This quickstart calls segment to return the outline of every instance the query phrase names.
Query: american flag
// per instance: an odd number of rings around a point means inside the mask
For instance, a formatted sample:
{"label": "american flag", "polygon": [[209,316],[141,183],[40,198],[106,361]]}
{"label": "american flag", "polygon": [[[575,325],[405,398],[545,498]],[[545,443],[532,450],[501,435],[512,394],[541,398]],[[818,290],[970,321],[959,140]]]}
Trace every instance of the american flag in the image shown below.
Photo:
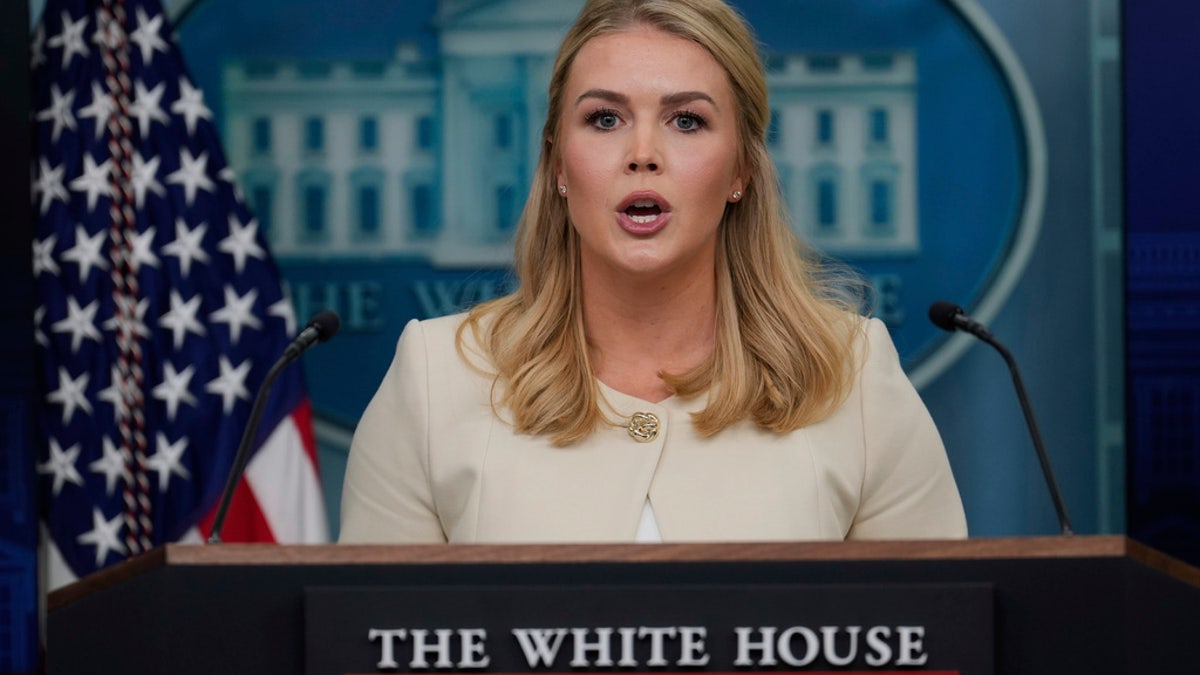
{"label": "american flag", "polygon": [[[168,542],[204,539],[259,384],[296,331],[294,312],[258,225],[236,188],[203,95],[190,79],[159,0],[50,0],[32,38],[34,157],[33,200],[37,219],[33,253],[38,299],[34,332],[40,348],[39,475],[53,586]],[[298,366],[291,366],[276,380],[246,477],[237,492],[222,537],[227,541],[315,542],[327,537],[307,398]]]}

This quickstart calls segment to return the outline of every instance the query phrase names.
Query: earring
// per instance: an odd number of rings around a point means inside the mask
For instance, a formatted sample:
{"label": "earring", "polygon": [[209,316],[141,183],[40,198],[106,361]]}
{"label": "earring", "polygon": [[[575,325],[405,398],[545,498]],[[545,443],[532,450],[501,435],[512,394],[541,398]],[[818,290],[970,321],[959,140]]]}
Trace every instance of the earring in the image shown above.
{"label": "earring", "polygon": [[732,194],[732,199],[735,201],[740,200],[743,194],[741,191],[734,191]]}
{"label": "earring", "polygon": [[567,186],[564,184],[560,184],[558,187],[559,192],[564,195],[567,193]]}

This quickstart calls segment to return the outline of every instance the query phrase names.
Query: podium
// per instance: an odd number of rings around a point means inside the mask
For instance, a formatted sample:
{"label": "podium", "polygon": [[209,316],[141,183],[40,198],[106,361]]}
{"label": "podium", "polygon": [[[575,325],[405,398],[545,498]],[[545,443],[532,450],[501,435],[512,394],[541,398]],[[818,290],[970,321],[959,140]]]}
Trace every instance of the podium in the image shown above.
{"label": "podium", "polygon": [[[52,593],[47,602],[47,673],[296,674],[388,672],[496,672],[860,671],[1035,675],[1039,673],[1200,673],[1200,571],[1122,536],[883,542],[559,545],[280,546],[245,544],[165,546]],[[546,658],[557,643],[561,653],[538,664],[530,661],[539,651]],[[839,661],[854,652],[856,662]]]}

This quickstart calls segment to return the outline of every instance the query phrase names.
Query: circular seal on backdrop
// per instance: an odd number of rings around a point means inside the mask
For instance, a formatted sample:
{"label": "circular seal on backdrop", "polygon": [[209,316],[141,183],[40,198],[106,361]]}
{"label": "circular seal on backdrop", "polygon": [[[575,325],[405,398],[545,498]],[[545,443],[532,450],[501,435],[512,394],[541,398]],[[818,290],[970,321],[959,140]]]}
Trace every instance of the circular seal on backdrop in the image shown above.
{"label": "circular seal on backdrop", "polygon": [[[861,85],[843,97],[863,109],[864,153],[841,168],[858,172],[856,217],[860,233],[826,245],[822,232],[822,187],[833,183],[816,169],[806,191],[789,190],[789,201],[803,237],[870,276],[878,292],[876,314],[888,324],[913,383],[919,390],[953,364],[971,343],[966,335],[949,336],[926,320],[926,310],[933,300],[946,299],[965,306],[975,319],[985,323],[994,318],[1024,271],[1039,234],[1046,188],[1046,145],[1037,103],[1021,65],[999,29],[976,0],[906,0],[884,3],[807,0],[795,3],[742,2],[740,6],[771,54],[794,51],[810,55],[861,54],[859,66],[842,64],[846,79]],[[892,123],[885,151],[876,148],[881,117]],[[778,161],[786,183],[798,183],[788,172],[790,152]],[[789,96],[771,81],[773,109]],[[816,117],[817,148],[805,148],[810,156],[820,151],[823,119]],[[889,73],[878,65],[890,59],[894,65]],[[894,174],[879,168],[891,164]]]}
{"label": "circular seal on backdrop", "polygon": [[[178,0],[169,3],[188,65],[210,103],[244,190],[271,237],[273,251],[305,315],[338,302],[375,307],[375,314],[346,322],[355,362],[387,362],[405,321],[449,312],[503,290],[512,234],[534,167],[550,66],[558,41],[583,1],[347,0]],[[1045,143],[1036,101],[1013,51],[976,0],[734,0],[763,43],[773,117],[769,141],[798,234],[814,246],[862,271],[878,288],[876,314],[887,323],[914,383],[920,389],[960,357],[968,341],[942,333],[924,318],[930,302],[942,298],[962,304],[981,322],[994,318],[1023,272],[1038,235],[1046,184]],[[352,421],[377,382],[344,377],[361,369],[337,362],[337,350],[311,354],[314,401],[321,410]],[[325,370],[339,375],[319,382]]]}

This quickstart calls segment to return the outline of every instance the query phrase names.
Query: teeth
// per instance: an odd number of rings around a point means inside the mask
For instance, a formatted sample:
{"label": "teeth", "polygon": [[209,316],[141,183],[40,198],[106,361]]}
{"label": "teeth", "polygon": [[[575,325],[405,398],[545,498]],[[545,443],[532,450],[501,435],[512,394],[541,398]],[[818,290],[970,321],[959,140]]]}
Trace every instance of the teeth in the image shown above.
{"label": "teeth", "polygon": [[652,222],[657,219],[658,215],[649,215],[643,216],[635,215],[631,215],[630,218],[632,221],[638,224],[647,224]]}
{"label": "teeth", "polygon": [[657,205],[655,201],[651,199],[637,199],[631,206],[642,208],[649,208],[653,207]]}

